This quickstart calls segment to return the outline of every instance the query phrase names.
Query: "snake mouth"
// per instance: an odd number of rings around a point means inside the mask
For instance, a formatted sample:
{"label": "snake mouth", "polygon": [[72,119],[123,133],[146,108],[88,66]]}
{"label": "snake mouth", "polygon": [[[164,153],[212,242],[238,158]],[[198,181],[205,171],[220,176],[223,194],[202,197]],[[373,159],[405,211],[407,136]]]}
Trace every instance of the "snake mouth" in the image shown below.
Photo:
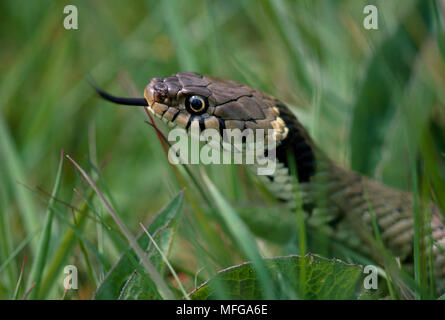
{"label": "snake mouth", "polygon": [[[177,125],[184,127],[187,125],[182,122],[176,120],[177,115],[180,113],[180,109],[170,107],[167,104],[156,101],[160,99],[156,92],[152,86],[148,85],[144,91],[144,96],[148,104],[147,109],[156,117],[160,119],[171,128],[173,128]],[[169,102],[168,98],[164,98],[164,102]]]}

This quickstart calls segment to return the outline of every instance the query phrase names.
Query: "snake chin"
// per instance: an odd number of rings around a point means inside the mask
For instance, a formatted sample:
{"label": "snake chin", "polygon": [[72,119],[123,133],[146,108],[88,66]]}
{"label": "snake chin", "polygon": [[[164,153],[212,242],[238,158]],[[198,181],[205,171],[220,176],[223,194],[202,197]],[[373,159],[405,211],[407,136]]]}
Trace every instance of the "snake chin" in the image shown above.
{"label": "snake chin", "polygon": [[157,113],[152,107],[150,104],[147,108],[149,112],[157,118],[161,120],[165,124],[169,127],[171,128],[175,128],[178,124],[177,122],[171,121],[162,114]]}

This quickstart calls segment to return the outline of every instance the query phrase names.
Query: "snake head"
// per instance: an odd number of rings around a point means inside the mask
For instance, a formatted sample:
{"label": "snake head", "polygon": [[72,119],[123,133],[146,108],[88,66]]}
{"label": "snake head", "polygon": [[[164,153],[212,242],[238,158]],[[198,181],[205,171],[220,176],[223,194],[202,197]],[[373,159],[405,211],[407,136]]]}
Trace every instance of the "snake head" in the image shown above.
{"label": "snake head", "polygon": [[[258,90],[234,81],[188,72],[182,72],[163,78],[153,78],[146,87],[144,93],[144,98],[129,98],[114,96],[104,91],[92,81],[90,82],[100,96],[106,100],[117,104],[146,107],[156,116],[161,119],[171,127],[179,126],[185,128],[192,137],[196,131],[191,129],[198,127],[202,133],[206,129],[213,129],[206,132],[212,135],[219,132],[219,141],[232,143],[232,139],[226,136],[238,136],[237,129],[241,134],[241,145],[237,150],[242,151],[250,145],[249,140],[252,131],[255,137],[254,148],[263,141],[268,153],[277,154],[277,158],[286,166],[288,150],[292,150],[297,159],[303,165],[297,166],[299,181],[307,181],[314,171],[314,157],[312,148],[313,144],[307,132],[294,115],[285,105],[275,98]],[[258,135],[263,135],[263,139],[259,139]],[[310,170],[306,170],[309,162]]]}
{"label": "snake head", "polygon": [[286,137],[288,129],[280,115],[279,105],[280,101],[260,91],[234,81],[188,72],[182,72],[163,78],[153,78],[145,89],[144,94],[151,112],[171,127],[179,126],[188,130],[192,125],[199,125],[200,130],[211,129],[220,130],[221,136],[224,129],[251,129],[255,131],[255,129],[274,129],[274,138],[278,143]]}

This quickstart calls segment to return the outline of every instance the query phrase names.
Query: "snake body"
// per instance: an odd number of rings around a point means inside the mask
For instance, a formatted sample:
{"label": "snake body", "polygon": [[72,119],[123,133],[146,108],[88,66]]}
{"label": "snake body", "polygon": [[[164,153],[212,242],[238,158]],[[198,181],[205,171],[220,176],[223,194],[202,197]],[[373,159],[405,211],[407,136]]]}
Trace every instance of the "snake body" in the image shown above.
{"label": "snake body", "polygon": [[[187,72],[182,72],[163,78],[153,78],[145,89],[144,94],[149,110],[171,127],[179,126],[188,129],[195,124],[201,129],[215,129],[222,133],[222,129],[273,129],[277,144],[276,155],[279,162],[274,174],[265,178],[266,185],[279,200],[294,204],[295,192],[300,192],[309,223],[322,227],[333,237],[347,242],[370,253],[379,262],[383,262],[378,251],[372,249],[372,241],[369,236],[373,233],[372,214],[375,220],[385,247],[403,263],[413,261],[414,231],[414,200],[411,193],[394,189],[364,176],[336,165],[316,146],[303,126],[285,104],[272,96],[238,82]],[[430,214],[430,232],[427,238],[432,241],[434,267],[436,279],[445,279],[445,232],[443,215],[435,204],[427,204]],[[296,168],[297,182],[289,172],[292,166]]]}

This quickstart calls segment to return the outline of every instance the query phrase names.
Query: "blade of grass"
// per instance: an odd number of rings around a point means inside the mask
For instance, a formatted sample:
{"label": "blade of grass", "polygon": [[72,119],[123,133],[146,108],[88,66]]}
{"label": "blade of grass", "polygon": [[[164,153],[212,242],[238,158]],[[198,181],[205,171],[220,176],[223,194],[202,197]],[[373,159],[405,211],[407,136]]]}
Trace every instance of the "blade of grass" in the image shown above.
{"label": "blade of grass", "polygon": [[[202,231],[208,239],[207,243],[210,245],[213,251],[220,253],[222,261],[228,261],[230,257],[227,251],[224,250],[224,244],[220,237],[218,237],[216,233],[213,232],[209,223],[206,219],[204,213],[198,204],[190,188],[183,178],[177,167],[169,162],[170,165],[181,188],[185,189],[185,196],[192,206],[196,214],[197,221],[200,225]],[[167,158],[168,158],[168,151],[167,146],[169,142],[162,133],[158,130],[152,117],[147,108],[144,108],[145,112],[149,118],[151,122],[147,122],[155,131]],[[186,164],[183,164],[182,166],[203,198],[210,207],[212,204],[205,191],[198,182],[198,181]]]}
{"label": "blade of grass", "polygon": [[271,300],[275,296],[273,287],[270,279],[269,272],[264,263],[260,254],[254,238],[251,233],[233,209],[220,193],[210,180],[203,168],[201,166],[201,171],[203,179],[212,197],[220,215],[224,222],[227,226],[232,236],[248,259],[252,262],[258,274],[259,280],[263,287],[264,297]]}
{"label": "blade of grass", "polygon": [[191,37],[186,33],[187,29],[182,21],[182,16],[180,11],[179,13],[179,7],[181,4],[181,2],[177,2],[173,0],[167,0],[162,2],[162,10],[166,18],[167,29],[173,41],[177,51],[178,52],[177,57],[180,66],[183,71],[197,71],[198,64],[193,53],[191,49],[191,43],[185,40]]}
{"label": "blade of grass", "polygon": [[65,155],[73,164],[87,181],[99,197],[103,202],[107,208],[109,212],[117,224],[125,235],[128,241],[135,251],[141,260],[151,278],[157,286],[160,294],[164,299],[173,299],[174,297],[164,280],[161,277],[157,271],[146,256],[143,250],[141,249],[136,240],[119,217],[117,213],[111,206],[100,191],[98,190],[96,185],[81,167],[68,155]]}
{"label": "blade of grass", "polygon": [[[370,214],[374,233],[377,243],[381,248],[384,248],[383,240],[382,240],[379,228],[378,227],[377,221],[370,202],[366,192],[364,192],[366,200],[368,205],[368,209]],[[396,298],[393,287],[391,281],[387,266],[386,267],[386,263],[384,266],[386,275],[385,279],[386,279],[387,284],[390,294],[392,300],[395,300]]]}
{"label": "blade of grass", "polygon": [[[110,270],[108,271],[103,280],[97,288],[93,296],[93,300],[104,300],[115,299],[126,294],[122,286],[129,286],[131,281],[128,277],[133,277],[137,275],[144,275],[144,270],[137,258],[133,250],[121,241],[119,236],[119,257]],[[184,191],[182,190],[162,209],[155,215],[148,224],[147,230],[155,237],[159,237],[165,247],[166,235],[168,238],[168,243],[165,249],[167,255],[170,251],[174,235],[183,200]],[[137,240],[141,247],[146,248],[145,252],[153,262],[154,265],[162,274],[164,269],[159,260],[159,256],[155,255],[151,250],[151,243],[145,236],[143,232],[137,235]],[[110,237],[116,236],[116,233],[110,233]],[[169,228],[173,233],[168,234]]]}
{"label": "blade of grass", "polygon": [[38,230],[33,234],[29,235],[23,240],[20,243],[17,247],[3,263],[4,264],[0,265],[0,274],[16,257],[29,243],[32,239],[32,238],[38,234],[39,230]]}
{"label": "blade of grass", "polygon": [[[89,158],[91,159],[92,167],[97,169],[98,165],[97,151],[96,140],[96,133],[94,123],[95,122],[91,122],[88,128],[89,145]],[[105,242],[104,233],[104,226],[101,222],[101,224],[97,224],[96,230],[98,242],[98,250],[102,255],[104,252],[104,240]],[[91,278],[96,288],[98,284],[97,278],[91,265],[89,261],[88,254],[83,244],[81,242],[81,247],[84,254],[86,265]],[[105,272],[103,265],[99,275],[99,280],[103,279]],[[96,180],[98,179],[98,174],[95,169],[96,174],[92,175],[93,179]],[[101,210],[97,212],[99,219],[102,219],[102,212]]]}
{"label": "blade of grass", "polygon": [[[300,194],[297,189],[294,199],[296,207],[295,212],[296,210],[298,237],[299,254],[302,256],[306,256],[306,226],[302,204],[302,200]],[[304,299],[306,295],[304,291],[306,280],[306,269],[303,265],[306,263],[304,259],[302,260],[303,266],[299,275],[299,295]],[[291,175],[296,183],[297,180],[298,182],[295,155],[289,152],[287,155]],[[298,188],[298,184],[294,183],[295,184]]]}
{"label": "blade of grass", "polygon": [[161,250],[156,242],[142,223],[140,222],[139,224],[145,233],[149,238],[151,242],[159,253],[174,277],[184,297],[188,300],[190,300],[190,299],[175,271],[173,267],[171,265],[165,254]]}
{"label": "blade of grass", "polygon": [[[94,286],[97,287],[98,283],[94,270],[89,259],[87,249],[84,243],[85,242],[81,240],[79,243],[82,252],[85,260],[86,268],[87,266],[87,271]],[[104,256],[104,251],[99,248],[97,251],[100,256]],[[102,263],[102,268],[105,269],[106,265],[107,264]],[[103,227],[103,224],[100,224],[101,227]]]}
{"label": "blade of grass", "polygon": [[[30,196],[27,191],[16,183],[16,181],[22,182],[26,181],[23,164],[5,121],[1,113],[0,114],[0,155],[3,155],[2,164],[5,175],[8,174],[11,186],[14,191],[18,207],[20,208],[20,212],[27,234],[33,234],[38,229],[41,224],[36,213],[33,203]],[[33,253],[37,251],[37,246],[36,242],[31,242],[30,245]]]}
{"label": "blade of grass", "polygon": [[[409,156],[413,187],[413,193],[412,191],[414,206],[414,267],[414,278],[416,283],[420,286],[422,285],[421,268],[421,258],[420,248],[422,221],[420,214],[420,210],[418,200],[418,182],[417,171],[415,165],[414,156]],[[416,297],[417,299],[422,298],[417,292]]]}
{"label": "blade of grass", "polygon": [[[95,276],[91,266],[89,260],[88,256],[86,252],[86,246],[88,246],[95,255],[101,264],[105,268],[109,268],[110,264],[103,254],[82,234],[82,230],[78,229],[75,224],[73,225],[57,207],[53,207],[53,212],[56,213],[59,219],[68,226],[69,230],[72,230],[75,234],[79,242],[80,247],[86,261],[87,268],[94,283],[95,280]],[[69,208],[79,212],[76,208],[65,202],[49,194],[49,198],[60,202]],[[74,223],[76,223],[76,218],[74,218]],[[43,194],[48,195],[45,191]],[[35,189],[31,191],[36,192]],[[85,201],[89,204],[88,200]],[[104,221],[99,221],[102,223]]]}
{"label": "blade of grass", "polygon": [[293,69],[302,87],[310,93],[313,89],[310,73],[310,69],[314,63],[306,63],[313,59],[307,49],[305,41],[303,41],[300,29],[289,19],[289,10],[290,10],[285,1],[279,0],[275,0],[273,1],[268,1],[274,14],[277,18],[277,24],[281,30],[281,32],[283,39],[287,45],[293,56],[291,62],[293,66]]}
{"label": "blade of grass", "polygon": [[82,230],[81,230],[74,225],[58,210],[54,210],[60,220],[68,226],[75,234],[81,244],[81,246],[83,245],[89,247],[101,263],[105,268],[109,268],[110,264],[106,258],[97,250],[96,246],[83,235]]}
{"label": "blade of grass", "polygon": [[[1,255],[0,256],[1,261],[7,261],[11,254],[13,239],[12,241],[8,218],[4,209],[4,204],[7,202],[4,196],[4,191],[2,186],[0,184],[0,247],[1,245],[0,251]],[[17,272],[12,264],[8,264],[9,291],[12,291],[17,280]],[[0,274],[3,267],[0,265]]]}
{"label": "blade of grass", "polygon": [[13,296],[13,300],[17,300],[17,297],[19,292],[20,286],[22,282],[23,274],[26,260],[26,256],[25,254],[23,260],[20,273],[16,286]]}
{"label": "blade of grass", "polygon": [[60,185],[63,164],[64,154],[63,149],[60,155],[59,166],[57,171],[55,183],[53,188],[46,212],[46,216],[44,224],[43,231],[40,238],[40,241],[34,262],[31,267],[31,271],[28,283],[28,286],[33,283],[36,284],[30,296],[31,300],[32,299],[36,298],[39,290],[39,286],[42,278],[43,272],[47,258],[49,246],[51,235],[51,231],[54,214],[53,209],[54,199],[57,195]]}
{"label": "blade of grass", "polygon": [[[351,125],[350,146],[351,168],[367,175],[372,175],[384,143],[384,135],[388,130],[388,126],[398,104],[395,93],[400,92],[408,85],[413,73],[416,59],[423,43],[428,39],[431,27],[430,6],[432,0],[418,0],[405,18],[401,20],[395,33],[386,39],[377,51],[370,62],[354,106]],[[363,154],[369,155],[364,158]]]}
{"label": "blade of grass", "polygon": [[31,292],[32,292],[36,285],[35,281],[34,283],[31,284],[31,285],[25,293],[22,298],[22,300],[26,300]]}
{"label": "blade of grass", "polygon": [[[51,262],[46,271],[45,276],[42,282],[39,293],[40,297],[44,299],[55,283],[54,279],[59,275],[62,268],[65,262],[69,255],[72,251],[78,239],[74,230],[69,228],[66,232],[64,237],[61,242],[59,247],[53,256],[50,260]],[[83,231],[85,227],[87,219],[88,205],[87,200],[85,200],[81,206],[79,212],[75,216],[75,221],[74,225],[79,231]],[[87,199],[92,199],[94,195],[94,190],[91,189],[87,197]]]}
{"label": "blade of grass", "polygon": [[[99,250],[89,241],[83,236],[81,231],[75,225],[71,224],[61,211],[54,207],[54,211],[59,217],[70,229],[74,231],[79,241],[80,248],[84,256],[87,270],[93,283],[97,284],[97,280],[92,266],[89,259],[86,246],[90,248],[101,263],[102,267],[106,269],[110,267],[110,265],[106,258],[104,257],[104,253]],[[105,229],[104,230],[108,231],[110,235],[116,239],[115,243],[117,243],[119,248],[123,250],[125,249],[124,242],[120,240],[120,238],[116,236],[118,232],[102,218],[102,216],[98,214],[93,205],[87,198],[86,203],[88,204],[90,209],[95,213],[99,220],[94,220]],[[65,201],[64,201],[53,196],[42,189],[41,188],[37,188],[37,191],[41,192],[44,196],[59,202],[65,206],[77,212],[81,210],[79,210]],[[31,189],[35,194],[36,190],[32,190]],[[89,218],[94,219],[91,215]]]}

